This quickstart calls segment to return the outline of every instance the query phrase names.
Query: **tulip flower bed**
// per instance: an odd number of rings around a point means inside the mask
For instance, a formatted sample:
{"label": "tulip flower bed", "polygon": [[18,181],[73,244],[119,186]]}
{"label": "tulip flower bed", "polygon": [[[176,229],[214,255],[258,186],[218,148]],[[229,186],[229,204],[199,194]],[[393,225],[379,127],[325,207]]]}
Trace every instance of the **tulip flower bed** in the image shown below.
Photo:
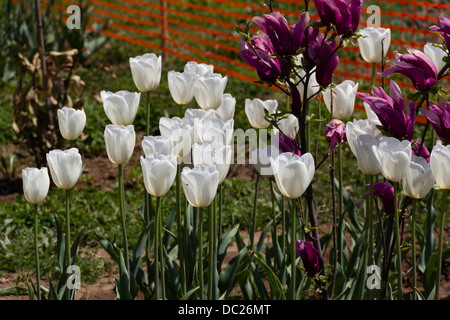
{"label": "tulip flower bed", "polygon": [[[26,167],[22,172],[24,199],[21,203],[32,217],[29,246],[33,248],[33,276],[26,277],[26,291],[30,299],[49,300],[77,300],[88,259],[79,250],[81,242],[94,242],[108,255],[116,300],[216,300],[220,299],[273,300],[321,299],[326,300],[418,300],[448,298],[449,289],[442,281],[450,255],[448,243],[448,206],[450,183],[450,106],[448,94],[450,20],[440,16],[438,26],[431,27],[437,34],[436,43],[423,51],[413,49],[396,53],[391,64],[384,60],[390,44],[390,30],[372,27],[358,30],[362,0],[306,1],[293,26],[268,2],[266,15],[256,17],[243,28],[235,27],[240,37],[240,57],[258,74],[260,88],[269,87],[277,90],[259,91],[261,96],[242,90],[241,104],[227,90],[233,80],[215,71],[212,65],[183,60],[176,69],[168,68],[155,52],[129,57],[127,72],[134,86],[111,91],[100,88],[103,123],[108,122],[99,130],[104,148],[97,171],[108,169],[110,179],[117,182],[109,192],[97,188],[79,189],[86,171],[81,138],[89,119],[84,110],[64,107],[58,110],[58,127],[69,148],[50,150],[46,155],[47,166],[40,168]],[[382,79],[380,87],[372,86],[369,93],[361,91],[362,85],[348,78],[338,82],[332,75],[339,63],[339,52],[346,45],[358,45],[365,60],[373,64],[372,83],[375,78]],[[47,261],[40,231],[43,216],[51,213],[51,225],[44,224],[53,246],[53,261]],[[400,78],[411,82],[416,91],[408,95],[395,81]],[[154,102],[163,94],[166,98],[162,105],[176,106],[169,111],[154,107]],[[312,21],[307,8],[313,3],[321,20]],[[355,112],[354,107],[357,98],[365,104],[366,112]],[[88,214],[100,206],[113,216]],[[96,220],[98,224],[88,232],[78,227]],[[52,272],[55,277],[43,277],[41,266]],[[142,125],[142,133],[135,125],[138,120]],[[258,33],[251,33],[250,26],[258,28]],[[425,119],[424,125],[417,121],[419,116]],[[167,89],[160,84],[167,80]]]}

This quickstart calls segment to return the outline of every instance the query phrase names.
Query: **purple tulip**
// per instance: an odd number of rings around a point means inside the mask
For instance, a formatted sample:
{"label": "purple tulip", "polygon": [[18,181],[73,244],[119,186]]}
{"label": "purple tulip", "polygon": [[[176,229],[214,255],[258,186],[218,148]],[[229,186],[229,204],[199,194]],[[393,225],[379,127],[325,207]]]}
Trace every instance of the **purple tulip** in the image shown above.
{"label": "purple tulip", "polygon": [[412,100],[408,105],[407,115],[405,112],[406,103],[402,96],[401,88],[392,79],[390,82],[390,96],[386,94],[382,88],[372,87],[372,95],[365,93],[356,93],[357,96],[370,105],[371,110],[376,114],[382,125],[393,137],[404,140],[412,140],[414,132],[414,126],[416,115],[415,105]]}
{"label": "purple tulip", "polygon": [[291,138],[287,136],[281,132],[277,132],[271,139],[272,145],[274,145],[279,149],[281,153],[286,152],[292,152],[293,155],[298,155],[299,157],[301,156],[301,152],[299,148],[298,147],[298,143],[297,139],[293,137]]}
{"label": "purple tulip", "polygon": [[436,26],[432,26],[428,29],[439,32],[440,34],[444,39],[448,48],[450,48],[450,19],[442,16],[440,16],[439,19],[440,24],[440,28]]}
{"label": "purple tulip", "polygon": [[332,75],[337,66],[339,62],[339,58],[335,50],[335,41],[324,41],[324,34],[319,34],[321,35],[308,44],[306,58],[312,65],[316,66],[316,81],[323,87],[327,87],[332,81]]}
{"label": "purple tulip", "polygon": [[319,253],[317,249],[308,241],[300,240],[296,240],[296,253],[300,256],[302,260],[308,276],[313,277],[320,271],[319,262]]}
{"label": "purple tulip", "polygon": [[269,38],[273,46],[275,52],[280,55],[292,55],[297,53],[301,46],[304,46],[305,38],[305,30],[307,29],[310,18],[308,12],[304,12],[301,14],[297,24],[290,26],[284,16],[279,12],[272,12],[274,13],[267,14],[262,17],[254,17],[253,22],[262,28]]}
{"label": "purple tulip", "polygon": [[334,149],[336,147],[344,143],[346,140],[345,124],[340,120],[336,119],[332,119],[326,126],[324,131],[324,135],[326,139],[326,140],[330,142],[330,145],[328,155],[330,155]]}
{"label": "purple tulip", "polygon": [[[384,209],[384,211],[388,214],[394,214],[395,212],[394,197],[394,189],[392,185],[386,182],[378,182],[380,183],[375,183],[373,187],[374,191],[374,196],[377,197],[381,198]],[[370,193],[370,189],[364,194],[365,195],[369,195]],[[367,185],[368,189],[371,185]]]}
{"label": "purple tulip", "polygon": [[423,144],[420,138],[418,138],[416,143],[412,148],[412,155],[415,155],[424,158],[428,163],[430,160],[430,153],[424,143]]}
{"label": "purple tulip", "polygon": [[437,83],[437,69],[432,60],[421,51],[414,49],[408,49],[408,54],[399,54],[396,50],[394,53],[395,57],[394,66],[390,67],[380,74],[383,78],[395,73],[399,73],[408,77],[412,82],[415,88],[421,91],[427,91],[429,88]]}
{"label": "purple tulip", "polygon": [[432,125],[439,137],[444,139],[450,142],[450,102],[446,102],[441,99],[442,108],[437,105],[431,105],[426,109],[421,107],[420,111],[427,119]]}
{"label": "purple tulip", "polygon": [[331,24],[335,26],[338,34],[345,34],[351,31],[352,33],[356,31],[358,27],[360,19],[360,13],[362,5],[363,0],[314,0],[315,5],[318,13],[321,19],[322,24],[327,25]]}

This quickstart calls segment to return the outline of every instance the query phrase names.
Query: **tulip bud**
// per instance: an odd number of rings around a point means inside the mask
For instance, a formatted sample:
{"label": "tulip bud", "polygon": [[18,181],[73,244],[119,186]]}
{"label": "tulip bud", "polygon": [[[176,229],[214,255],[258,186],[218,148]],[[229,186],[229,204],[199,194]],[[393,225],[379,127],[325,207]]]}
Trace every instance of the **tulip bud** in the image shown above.
{"label": "tulip bud", "polygon": [[248,99],[245,99],[245,112],[250,123],[253,128],[258,129],[266,129],[270,124],[265,118],[265,111],[270,115],[276,112],[278,104],[278,100],[267,100],[263,101],[258,98],[252,100]]}
{"label": "tulip bud", "polygon": [[146,54],[129,59],[132,76],[135,84],[139,91],[142,92],[154,91],[160,84],[162,64],[162,60],[161,56],[157,56],[152,53],[146,53]]}
{"label": "tulip bud", "polygon": [[197,109],[188,108],[185,112],[185,118],[192,118],[194,121],[195,123],[195,119],[203,120],[206,119],[216,118],[215,114],[215,110],[211,109],[204,111],[206,110],[201,109]]}
{"label": "tulip bud", "polygon": [[194,61],[190,61],[185,64],[184,69],[185,72],[191,72],[195,73],[198,77],[208,77],[213,75],[214,70],[214,66],[202,63],[198,63]]}
{"label": "tulip bud", "polygon": [[346,140],[345,124],[341,121],[337,119],[332,119],[326,126],[324,131],[324,135],[327,141],[330,142],[330,145],[328,154],[330,155],[334,149],[336,147],[344,143]]}
{"label": "tulip bud", "polygon": [[[387,214],[394,214],[395,212],[394,197],[394,187],[390,184],[386,182],[378,182],[380,183],[375,183],[373,187],[373,191],[374,197],[376,197],[381,198],[384,210]],[[369,196],[370,192],[369,190],[363,195]],[[370,189],[370,185],[366,185],[369,187]],[[397,207],[398,205],[398,199],[397,201]]]}
{"label": "tulip bud", "polygon": [[359,32],[362,36],[358,38],[358,44],[362,58],[367,62],[372,63],[381,63],[382,60],[386,55],[389,49],[390,44],[391,40],[391,33],[389,28],[380,28],[368,27],[360,30]]}
{"label": "tulip bud", "polygon": [[192,147],[192,154],[193,162],[194,166],[203,165],[207,165],[211,164],[215,165],[219,173],[219,184],[221,184],[227,176],[232,159],[232,150],[230,145],[225,145],[218,142],[214,141],[209,141],[202,144],[195,143]]}
{"label": "tulip bud", "polygon": [[431,170],[430,164],[422,157],[418,157],[413,155],[410,164],[402,181],[403,189],[408,196],[415,199],[425,198],[429,192],[433,187],[435,180]]}
{"label": "tulip bud", "polygon": [[276,183],[281,193],[286,197],[293,199],[300,197],[306,190],[312,181],[315,171],[314,157],[308,152],[300,157],[288,152],[279,154],[275,160],[270,159],[273,170]]}
{"label": "tulip bud", "polygon": [[278,123],[278,126],[282,133],[288,137],[292,138],[296,136],[298,132],[299,128],[299,123],[298,119],[295,115],[291,114],[289,114],[289,116],[280,120]]}
{"label": "tulip bud", "polygon": [[234,118],[235,111],[236,99],[229,94],[230,93],[225,93],[223,96],[221,105],[218,109],[214,110],[215,114],[216,117],[226,122],[226,121],[231,120]]}
{"label": "tulip bud", "polygon": [[22,169],[23,189],[25,199],[29,202],[33,204],[38,204],[44,201],[48,193],[49,188],[50,184],[50,180],[47,168],[45,167],[40,169],[34,168],[27,168],[23,170]]}
{"label": "tulip bud", "polygon": [[73,108],[63,107],[57,111],[58,117],[58,121],[60,132],[64,139],[69,140],[74,140],[78,138],[81,134],[85,126],[86,122],[86,113],[82,110],[77,110]]}
{"label": "tulip bud", "polygon": [[154,153],[144,157],[140,157],[141,168],[142,168],[145,187],[148,193],[156,197],[162,197],[169,191],[175,179],[177,171],[177,160],[175,156],[171,155],[163,155]]}
{"label": "tulip bud", "polygon": [[169,118],[165,117],[161,117],[159,122],[159,126],[160,132],[163,137],[171,137],[174,143],[173,151],[173,155],[179,158],[183,158],[189,154],[191,150],[193,141],[193,121],[190,120],[192,119],[175,117]]}
{"label": "tulip bud", "polygon": [[115,93],[104,91],[100,91],[101,98],[103,102],[104,110],[111,123],[115,125],[122,125],[126,126],[132,124],[135,118],[138,109],[140,98],[141,93],[134,93],[123,90]]}
{"label": "tulip bud", "polygon": [[77,148],[71,148],[71,149],[63,151],[58,149],[52,150],[46,155],[48,165],[51,175],[53,181],[58,188],[66,190],[73,188],[80,176],[82,171],[82,161],[81,156]]}
{"label": "tulip bud", "polygon": [[144,136],[142,143],[142,148],[144,152],[145,156],[150,156],[151,154],[172,155],[173,151],[174,143],[172,137],[154,136]]}
{"label": "tulip bud", "polygon": [[320,271],[319,260],[319,253],[317,249],[308,241],[296,240],[295,245],[296,252],[301,258],[307,274],[308,276],[313,277]]}
{"label": "tulip bud", "polygon": [[124,126],[122,125],[114,125],[110,124],[105,127],[104,136],[107,154],[111,162],[115,164],[123,164],[127,163],[130,159],[132,155],[134,150],[136,137],[133,125]]}
{"label": "tulip bud", "polygon": [[199,165],[192,169],[188,167],[184,167],[181,173],[181,179],[184,193],[189,203],[194,207],[199,207],[201,208],[209,206],[215,198],[219,182],[219,173],[214,165],[203,166],[205,165]]}
{"label": "tulip bud", "polygon": [[212,109],[216,109],[220,107],[227,82],[228,78],[227,77],[223,77],[219,74],[214,74],[208,77],[200,77],[195,81],[194,86],[194,96],[196,101],[201,108],[205,110]]}
{"label": "tulip bud", "polygon": [[445,146],[441,144],[438,144],[433,147],[430,157],[430,165],[433,175],[436,180],[436,187],[440,189],[450,189],[450,145]]}
{"label": "tulip bud", "polygon": [[182,105],[187,104],[193,100],[194,94],[193,85],[197,78],[196,74],[192,72],[182,72],[182,73],[174,71],[168,71],[168,82],[169,90],[173,99],[177,104]]}
{"label": "tulip bud", "polygon": [[202,143],[213,140],[226,145],[231,145],[233,137],[234,131],[234,120],[232,119],[225,122],[220,119],[216,119],[212,118],[214,119],[195,120],[194,126],[193,139],[194,143]]}
{"label": "tulip bud", "polygon": [[398,182],[402,180],[410,163],[412,150],[410,141],[404,140],[400,142],[397,138],[383,136],[380,140],[378,147],[376,146],[372,146],[373,151],[381,172],[386,179],[392,182]]}
{"label": "tulip bud", "polygon": [[354,110],[355,99],[359,84],[354,82],[350,80],[346,80],[341,83],[333,88],[329,88],[322,92],[325,104],[329,112],[331,113],[331,106],[333,106],[333,110],[332,117],[340,120],[344,120],[350,117]]}

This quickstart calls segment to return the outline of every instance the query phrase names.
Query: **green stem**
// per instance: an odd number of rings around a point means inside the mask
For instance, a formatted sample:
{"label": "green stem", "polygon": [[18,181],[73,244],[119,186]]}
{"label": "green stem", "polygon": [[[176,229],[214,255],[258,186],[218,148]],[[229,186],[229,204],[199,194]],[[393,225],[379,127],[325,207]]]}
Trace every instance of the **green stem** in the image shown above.
{"label": "green stem", "polygon": [[150,91],[148,91],[147,94],[147,98],[146,115],[146,136],[149,136],[150,134]]}
{"label": "green stem", "polygon": [[372,88],[372,86],[373,86],[376,73],[376,63],[372,63],[372,71],[371,80],[371,84],[370,88]]}
{"label": "green stem", "polygon": [[416,300],[417,280],[417,273],[416,248],[415,244],[416,240],[415,241],[416,227],[416,216],[415,218],[416,210],[416,204],[417,200],[412,198],[411,224],[412,229],[411,231],[411,235],[412,257],[412,265],[413,271],[412,269],[413,284],[412,288],[413,292],[412,296],[412,300]]}
{"label": "green stem", "polygon": [[369,237],[368,248],[368,257],[372,259],[372,264],[375,264],[373,242],[374,244],[373,235],[373,214],[374,182],[374,176],[370,174],[369,179],[369,185],[370,190],[369,197],[368,218]]}
{"label": "green stem", "polygon": [[339,199],[339,217],[342,217],[343,213],[343,187],[344,189],[343,182],[343,161],[342,156],[343,150],[342,152],[342,147],[339,147],[338,157],[339,165],[339,189],[338,193]]}
{"label": "green stem", "polygon": [[296,289],[295,291],[296,279],[296,252],[295,248],[296,236],[296,214],[295,205],[291,205],[291,259],[291,272],[290,293],[290,299],[293,300],[295,299],[295,295]]}
{"label": "green stem", "polygon": [[275,198],[272,179],[269,179],[271,196],[272,205],[272,209],[273,229],[273,243],[274,253],[275,265],[278,265],[279,262],[277,257],[278,257],[277,251],[278,249],[277,229],[276,219]]}
{"label": "green stem", "polygon": [[213,215],[216,208],[215,207],[215,202],[214,200],[212,205],[208,207],[208,219],[209,229],[208,233],[209,239],[209,258],[208,279],[208,299],[211,300],[213,299],[213,283],[214,261],[214,238]]}
{"label": "green stem", "polygon": [[166,300],[165,283],[165,271],[164,254],[163,233],[163,227],[161,209],[161,201],[160,197],[157,197],[157,213],[159,225],[158,224],[159,250],[160,254],[161,274],[161,280],[162,296],[162,300]]}
{"label": "green stem", "polygon": [[[66,238],[65,242],[66,264],[66,270],[71,264],[71,254],[70,245],[71,241],[70,234],[70,189],[66,189],[65,191],[66,209]],[[66,295],[67,299],[70,299],[71,294],[71,290],[67,289]]]}
{"label": "green stem", "polygon": [[218,215],[218,237],[221,237],[222,233],[222,223],[223,223],[222,219],[222,214],[223,196],[223,183],[219,185],[218,193],[219,192]]}
{"label": "green stem", "polygon": [[36,273],[36,277],[37,295],[37,299],[41,301],[41,296],[40,275],[40,265],[39,261],[38,240],[38,204],[35,204],[34,225],[34,235],[35,253]]}
{"label": "green stem", "polygon": [[202,238],[203,232],[203,216],[202,218],[203,209],[201,208],[197,208],[196,210],[198,213],[198,241],[199,259],[198,261],[199,265],[199,269],[198,273],[200,292],[200,300],[204,300],[204,293],[203,272],[203,236]]}
{"label": "green stem", "polygon": [[183,293],[186,293],[187,288],[186,287],[186,272],[188,257],[187,251],[188,249],[187,242],[188,244],[188,238],[187,213],[184,209],[185,214],[184,219],[185,222],[184,229],[182,232],[181,214],[181,164],[178,164],[177,168],[176,181],[176,201],[177,219],[179,238],[181,240],[183,233],[184,235],[184,241],[180,241],[179,242],[179,252],[178,257],[180,262],[181,276],[181,281]]}
{"label": "green stem", "polygon": [[123,238],[123,242],[124,258],[126,266],[126,269],[129,275],[130,269],[129,265],[128,244],[126,225],[125,206],[124,190],[123,173],[123,166],[124,165],[120,164],[118,165],[119,171],[119,189],[120,207],[120,211],[122,228]]}
{"label": "green stem", "polygon": [[155,243],[154,252],[155,258],[154,256],[155,264],[155,299],[159,301],[160,293],[160,272],[159,259],[160,237],[160,225],[159,221],[160,217],[158,213],[159,213],[160,201],[160,197],[156,197],[156,206],[155,227]]}
{"label": "green stem", "polygon": [[285,203],[285,198],[282,194],[281,196],[282,204],[281,214],[282,220],[282,254],[284,259],[286,259],[286,239],[287,235],[286,230],[286,222]]}
{"label": "green stem", "polygon": [[[435,296],[435,300],[439,300],[440,284],[441,272],[442,266],[443,244],[443,239],[444,227],[446,210],[445,206],[448,204],[444,201],[443,202],[443,209],[441,213],[441,219],[439,229],[438,251],[437,270],[436,281]],[[442,191],[444,192],[444,193],[449,191],[446,190]]]}
{"label": "green stem", "polygon": [[260,175],[258,172],[255,184],[254,202],[253,205],[253,217],[252,228],[250,238],[252,246],[252,250],[256,249],[255,248],[255,235],[256,231],[257,215],[257,208],[258,192],[260,179]]}
{"label": "green stem", "polygon": [[394,182],[394,204],[395,210],[394,208],[395,216],[395,221],[396,243],[397,250],[398,278],[398,300],[402,300],[402,265],[401,248],[400,235],[399,226],[400,222],[399,221],[398,198],[398,182]]}

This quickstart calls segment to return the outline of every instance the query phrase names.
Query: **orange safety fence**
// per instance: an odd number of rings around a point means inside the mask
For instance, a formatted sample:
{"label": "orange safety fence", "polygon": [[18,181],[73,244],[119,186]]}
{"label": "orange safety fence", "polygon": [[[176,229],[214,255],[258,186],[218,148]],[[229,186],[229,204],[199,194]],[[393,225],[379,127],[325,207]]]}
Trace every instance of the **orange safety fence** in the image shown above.
{"label": "orange safety fence", "polygon": [[[143,46],[153,51],[165,52],[183,59],[202,63],[213,64],[216,71],[242,80],[257,81],[256,72],[243,61],[239,54],[240,46],[239,37],[235,30],[236,25],[243,26],[255,16],[268,13],[268,8],[263,5],[264,0],[110,0],[90,0],[89,2],[94,8],[92,22],[101,23],[108,20],[108,28],[102,32],[110,37]],[[405,52],[408,47],[422,50],[425,43],[439,41],[435,33],[429,30],[430,25],[437,25],[440,15],[449,16],[450,4],[444,4],[443,0],[418,1],[408,0],[389,0],[385,1],[365,1],[361,10],[360,28],[364,28],[371,13],[366,12],[368,5],[379,5],[381,12],[381,27],[391,28],[391,44],[387,57],[387,66],[391,65],[394,51]],[[346,79],[371,81],[371,65],[361,59],[357,45],[350,45],[340,52],[340,63],[335,73],[335,81]],[[290,23],[295,23],[299,16],[298,4],[304,2],[297,0],[275,1],[275,9],[285,14]],[[411,82],[407,79],[398,81],[399,85],[405,88],[412,88]],[[314,4],[310,0],[311,18],[319,21],[318,15],[314,12]],[[63,6],[77,3],[76,1],[62,0]],[[381,79],[377,77],[375,85],[381,84]],[[258,31],[253,24],[251,31]],[[65,7],[59,9],[65,11]]]}

